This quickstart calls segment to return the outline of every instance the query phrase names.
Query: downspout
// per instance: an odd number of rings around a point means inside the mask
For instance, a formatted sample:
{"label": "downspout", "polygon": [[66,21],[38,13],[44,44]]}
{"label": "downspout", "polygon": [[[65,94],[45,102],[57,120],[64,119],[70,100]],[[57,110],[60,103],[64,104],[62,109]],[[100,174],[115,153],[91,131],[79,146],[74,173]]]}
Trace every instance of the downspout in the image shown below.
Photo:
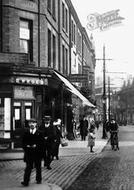
{"label": "downspout", "polygon": [[2,28],[3,22],[3,0],[1,0],[0,3],[1,10],[0,11],[0,15],[1,21],[0,19],[1,25],[1,29],[0,33],[1,31],[0,37],[1,43],[0,52],[4,51],[3,50],[3,42],[2,41],[3,37],[2,30],[3,26]]}
{"label": "downspout", "polygon": [[38,0],[38,67],[40,67],[40,0]]}

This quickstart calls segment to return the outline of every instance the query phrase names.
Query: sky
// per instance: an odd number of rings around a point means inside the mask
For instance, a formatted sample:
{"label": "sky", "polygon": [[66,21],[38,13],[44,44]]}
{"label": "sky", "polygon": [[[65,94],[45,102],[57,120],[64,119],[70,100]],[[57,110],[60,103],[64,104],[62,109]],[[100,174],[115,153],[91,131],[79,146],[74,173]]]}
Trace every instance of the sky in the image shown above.
{"label": "sky", "polygon": [[[106,60],[106,69],[107,75],[114,78],[118,78],[118,80],[122,81],[122,77],[123,78],[130,76],[134,77],[134,47],[133,49],[134,43],[134,19],[133,0],[72,0],[72,2],[83,27],[85,27],[89,36],[93,35],[94,42],[95,44],[95,48],[96,58],[103,58],[103,45],[105,45],[105,58],[108,59],[113,59],[110,61]],[[122,24],[119,25],[115,27],[115,26],[110,27],[108,30],[102,31],[98,29],[90,31],[87,27],[88,20],[87,19],[88,15],[95,13],[101,14],[114,10],[116,10],[119,9],[119,16],[123,17]],[[103,61],[96,61],[95,77],[96,76],[102,76],[103,65]]]}

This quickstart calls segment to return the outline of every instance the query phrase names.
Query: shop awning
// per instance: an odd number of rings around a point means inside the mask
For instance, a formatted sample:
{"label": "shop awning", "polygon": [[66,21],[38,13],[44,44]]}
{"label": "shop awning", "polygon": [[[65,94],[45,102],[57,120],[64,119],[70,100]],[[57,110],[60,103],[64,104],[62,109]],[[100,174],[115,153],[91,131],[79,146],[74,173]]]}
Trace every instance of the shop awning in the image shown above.
{"label": "shop awning", "polygon": [[60,74],[58,72],[54,71],[54,72],[58,77],[68,88],[68,90],[74,94],[82,100],[84,106],[85,105],[86,105],[90,107],[95,108],[95,106],[91,103],[90,102],[87,98],[82,95],[71,83],[72,82],[70,82],[64,77]]}

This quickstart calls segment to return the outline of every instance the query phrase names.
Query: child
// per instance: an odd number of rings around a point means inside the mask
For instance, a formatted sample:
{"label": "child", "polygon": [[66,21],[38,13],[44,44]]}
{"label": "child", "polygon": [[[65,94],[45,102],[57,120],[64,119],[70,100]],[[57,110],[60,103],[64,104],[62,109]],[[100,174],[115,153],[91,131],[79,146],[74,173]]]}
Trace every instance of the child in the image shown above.
{"label": "child", "polygon": [[93,148],[95,145],[95,132],[93,128],[90,128],[88,134],[88,145],[86,146],[90,147],[90,152],[92,152],[93,154],[94,150],[93,152]]}

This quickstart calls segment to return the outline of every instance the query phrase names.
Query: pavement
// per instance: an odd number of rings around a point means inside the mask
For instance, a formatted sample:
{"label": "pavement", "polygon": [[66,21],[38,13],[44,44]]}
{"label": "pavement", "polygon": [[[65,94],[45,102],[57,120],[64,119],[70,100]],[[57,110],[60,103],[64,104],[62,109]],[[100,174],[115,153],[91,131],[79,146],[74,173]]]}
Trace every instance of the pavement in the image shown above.
{"label": "pavement", "polygon": [[[42,169],[42,174],[43,180],[42,184],[39,185],[34,182],[35,177],[35,173],[31,178],[30,185],[27,187],[23,187],[24,190],[26,189],[33,190],[38,188],[38,190],[66,190],[75,180],[82,172],[93,159],[95,159],[98,154],[102,152],[103,149],[106,145],[108,141],[108,137],[107,139],[102,139],[102,126],[100,126],[99,130],[96,130],[96,138],[95,142],[94,153],[90,153],[89,149],[87,146],[87,139],[86,141],[82,141],[79,139],[71,141],[68,141],[68,146],[64,147],[60,147],[59,154],[59,160],[54,160],[51,165],[52,166],[52,170]],[[0,170],[3,166],[8,165],[7,170],[8,172],[10,167],[14,169],[14,175],[18,176],[16,177],[15,177],[17,181],[21,179],[23,175],[24,171],[25,165],[22,160],[24,155],[22,149],[16,149],[11,151],[7,150],[4,150],[1,146],[0,148]],[[4,173],[4,171],[3,170],[3,175],[1,175],[0,180],[0,182],[2,190],[18,190],[23,188],[20,184],[20,180],[19,183],[15,183],[15,180],[13,176],[13,180],[9,174],[11,173]],[[10,182],[8,184],[8,180],[9,178]],[[16,175],[15,173],[16,170]]]}

